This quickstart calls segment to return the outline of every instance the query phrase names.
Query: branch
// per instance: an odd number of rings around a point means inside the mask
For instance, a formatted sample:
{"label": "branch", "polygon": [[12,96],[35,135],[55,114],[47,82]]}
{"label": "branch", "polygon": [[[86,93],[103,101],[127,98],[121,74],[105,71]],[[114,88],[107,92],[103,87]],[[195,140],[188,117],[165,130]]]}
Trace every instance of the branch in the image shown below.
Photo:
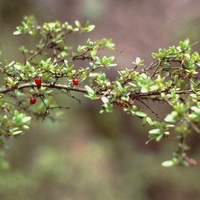
{"label": "branch", "polygon": [[[46,83],[42,83],[41,86],[49,88],[64,89],[70,91],[74,91],[83,93],[87,94],[87,93],[86,89],[82,88],[78,88],[73,86],[64,85],[60,84],[54,84]],[[8,93],[17,89],[20,90],[20,89],[29,88],[33,88],[38,86],[34,83],[24,83],[26,84],[22,84],[18,86],[8,87],[4,88],[0,90],[0,93]]]}
{"label": "branch", "polygon": [[[64,89],[68,91],[73,91],[87,94],[87,90],[84,88],[79,88],[72,86],[60,84],[42,83],[41,86],[49,88],[62,89]],[[162,93],[169,94],[172,92],[169,90],[159,90],[161,91],[156,91],[143,93],[136,91],[132,91],[131,95],[130,93],[131,98],[136,99],[139,97],[140,98],[144,99],[151,96],[157,96],[161,94]],[[8,93],[17,89],[20,90],[20,89],[29,88],[37,88],[37,85],[34,83],[26,83],[18,86],[8,87],[6,87],[2,89],[0,89],[0,93]],[[188,90],[182,90],[176,91],[176,94],[188,94],[195,93],[190,89],[186,89]],[[109,94],[105,91],[101,91],[100,93],[98,92],[100,95],[103,95],[108,96],[105,94]]]}

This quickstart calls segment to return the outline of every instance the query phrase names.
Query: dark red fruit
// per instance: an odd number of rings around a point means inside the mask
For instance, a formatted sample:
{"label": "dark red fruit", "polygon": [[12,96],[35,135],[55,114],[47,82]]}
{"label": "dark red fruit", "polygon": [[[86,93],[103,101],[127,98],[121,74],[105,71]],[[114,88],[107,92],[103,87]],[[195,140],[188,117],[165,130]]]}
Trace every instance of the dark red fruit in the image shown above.
{"label": "dark red fruit", "polygon": [[42,79],[40,77],[36,77],[38,78],[35,78],[35,82],[38,87],[40,87],[42,83]]}
{"label": "dark red fruit", "polygon": [[133,106],[135,102],[132,100],[129,104],[129,106]]}
{"label": "dark red fruit", "polygon": [[118,105],[122,107],[123,107],[125,106],[125,102],[122,100],[121,100],[117,102]]}
{"label": "dark red fruit", "polygon": [[35,104],[36,102],[36,98],[35,97],[31,97],[30,100],[30,104]]}
{"label": "dark red fruit", "polygon": [[73,80],[73,84],[77,86],[79,85],[79,80],[75,78]]}

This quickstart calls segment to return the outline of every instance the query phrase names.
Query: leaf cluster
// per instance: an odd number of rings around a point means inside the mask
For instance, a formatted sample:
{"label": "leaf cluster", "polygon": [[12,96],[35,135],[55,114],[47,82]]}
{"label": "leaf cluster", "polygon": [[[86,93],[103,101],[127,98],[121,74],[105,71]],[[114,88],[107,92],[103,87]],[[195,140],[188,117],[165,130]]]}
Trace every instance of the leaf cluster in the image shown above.
{"label": "leaf cluster", "polygon": [[[17,28],[13,35],[28,34],[33,37],[38,41],[33,49],[28,49],[22,45],[19,49],[22,53],[24,60],[23,62],[15,61],[5,63],[0,69],[0,75],[5,75],[5,83],[0,89],[0,105],[1,109],[0,126],[0,137],[3,142],[4,137],[8,137],[22,133],[23,129],[28,129],[31,118],[33,116],[41,117],[43,120],[47,117],[55,120],[54,116],[58,116],[63,109],[70,108],[66,105],[57,105],[55,91],[60,92],[58,94],[81,101],[71,94],[71,91],[83,93],[88,98],[94,100],[101,100],[102,104],[100,113],[107,112],[111,112],[115,106],[120,106],[125,113],[141,118],[143,124],[148,124],[151,128],[148,135],[149,141],[154,140],[158,142],[171,134],[175,135],[178,146],[177,150],[173,154],[172,160],[164,162],[162,166],[171,166],[177,164],[185,165],[197,163],[186,155],[188,148],[186,144],[186,139],[191,132],[194,131],[200,134],[200,83],[199,79],[200,59],[198,52],[193,52],[189,38],[179,42],[179,46],[172,46],[167,49],[159,49],[157,53],[152,53],[152,63],[145,65],[143,60],[138,57],[132,63],[131,67],[118,71],[118,75],[112,82],[107,75],[104,69],[109,69],[116,66],[114,56],[100,56],[99,52],[106,48],[114,50],[114,45],[111,40],[105,39],[94,41],[87,39],[84,45],[72,46],[68,45],[71,36],[75,36],[92,31],[95,27],[88,22],[83,27],[78,20],[73,26],[67,22],[61,23],[59,21],[38,25],[34,17],[30,16],[23,18],[22,25]],[[159,117],[147,103],[151,101],[168,104],[171,109],[166,115],[164,119],[159,121]],[[40,100],[36,105],[29,105],[29,97],[34,97]],[[37,87],[33,80],[39,76],[42,80],[41,87]],[[72,85],[75,78],[79,80],[79,86]]]}

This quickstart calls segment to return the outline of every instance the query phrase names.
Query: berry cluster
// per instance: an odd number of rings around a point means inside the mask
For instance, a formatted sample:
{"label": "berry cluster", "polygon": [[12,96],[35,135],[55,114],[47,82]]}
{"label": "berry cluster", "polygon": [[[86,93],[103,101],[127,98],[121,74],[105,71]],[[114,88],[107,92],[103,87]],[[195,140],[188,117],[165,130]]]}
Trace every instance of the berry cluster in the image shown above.
{"label": "berry cluster", "polygon": [[[36,77],[34,81],[38,88],[41,87],[42,81],[43,80],[39,77],[37,77],[37,79]],[[35,97],[31,97],[30,100],[30,104],[32,104],[32,105],[36,103],[36,98]]]}
{"label": "berry cluster", "polygon": [[[42,83],[42,79],[39,77],[37,77],[37,79],[36,77],[34,81],[38,88],[41,87]],[[72,81],[73,85],[78,86],[79,84],[79,80],[76,78],[75,77]],[[36,102],[36,98],[35,97],[31,97],[30,100],[30,104],[35,104]]]}

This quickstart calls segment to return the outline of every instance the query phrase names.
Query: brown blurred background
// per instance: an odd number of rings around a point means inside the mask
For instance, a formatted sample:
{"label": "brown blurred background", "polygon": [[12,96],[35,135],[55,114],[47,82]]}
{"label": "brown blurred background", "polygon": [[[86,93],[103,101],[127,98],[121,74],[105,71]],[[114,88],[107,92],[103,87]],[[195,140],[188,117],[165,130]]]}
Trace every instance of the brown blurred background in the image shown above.
{"label": "brown blurred background", "polygon": [[[60,200],[131,200],[135,199],[142,200],[189,200],[200,200],[200,182],[198,178],[200,174],[200,164],[194,167],[186,168],[176,167],[168,169],[160,167],[160,162],[171,158],[172,151],[176,149],[176,144],[173,138],[166,139],[159,143],[151,142],[146,145],[148,128],[141,125],[141,121],[124,113],[121,109],[115,108],[112,114],[99,114],[100,104],[82,97],[78,94],[73,94],[82,99],[81,107],[76,101],[68,99],[59,99],[60,102],[66,102],[72,108],[66,112],[62,119],[55,123],[48,121],[43,122],[34,120],[29,132],[22,137],[8,141],[10,148],[6,155],[10,163],[10,170],[0,172],[0,199],[5,200],[37,199]],[[192,43],[200,41],[200,0],[185,0],[179,1],[167,0],[163,1],[153,0],[123,0],[75,0],[17,0],[0,0],[0,42],[1,60],[21,60],[21,55],[16,50],[23,42],[30,46],[30,41],[23,41],[21,37],[12,36],[12,33],[20,23],[24,15],[34,15],[40,23],[58,20],[73,23],[74,19],[84,23],[87,19],[97,26],[89,36],[93,40],[104,38],[112,38],[116,46],[116,51],[112,52],[116,57],[119,69],[131,66],[131,62],[137,57],[144,59],[147,66],[151,61],[151,53],[157,51],[159,47],[166,48],[170,45],[177,45],[180,39],[190,38]],[[192,148],[189,155],[199,161],[199,141],[194,134],[189,142]],[[162,116],[166,109],[164,104],[151,107]],[[112,69],[109,74],[113,77],[117,72]],[[198,51],[200,47],[198,43],[194,48]]]}

